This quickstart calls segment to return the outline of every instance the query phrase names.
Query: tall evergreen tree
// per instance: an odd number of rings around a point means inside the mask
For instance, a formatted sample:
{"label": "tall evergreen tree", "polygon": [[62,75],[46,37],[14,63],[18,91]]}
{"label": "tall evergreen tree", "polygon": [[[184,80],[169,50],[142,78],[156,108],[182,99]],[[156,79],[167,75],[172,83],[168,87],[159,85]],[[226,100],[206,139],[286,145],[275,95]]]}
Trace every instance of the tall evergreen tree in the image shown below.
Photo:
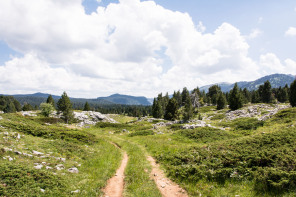
{"label": "tall evergreen tree", "polygon": [[243,105],[242,97],[237,84],[236,82],[233,88],[230,92],[229,97],[229,106],[231,110],[236,110],[242,107]]}
{"label": "tall evergreen tree", "polygon": [[152,114],[154,118],[162,118],[163,116],[163,111],[161,102],[156,98],[155,100],[154,98],[152,109]]}
{"label": "tall evergreen tree", "polygon": [[177,117],[178,104],[175,98],[171,98],[169,101],[167,106],[166,107],[164,118],[167,120],[175,120]]}
{"label": "tall evergreen tree", "polygon": [[271,86],[270,82],[268,80],[264,83],[262,91],[262,102],[267,103],[271,103],[272,99],[272,95]]}
{"label": "tall evergreen tree", "polygon": [[185,100],[184,108],[183,119],[185,121],[186,121],[190,120],[193,116],[193,109],[190,96],[188,95],[190,94],[188,94]]}
{"label": "tall evergreen tree", "polygon": [[222,93],[220,93],[217,100],[217,110],[220,110],[225,108],[227,103],[226,100],[226,98],[224,94]]}
{"label": "tall evergreen tree", "polygon": [[296,80],[295,80],[291,83],[290,88],[290,95],[289,100],[292,107],[296,107]]}
{"label": "tall evergreen tree", "polygon": [[34,109],[32,105],[28,103],[25,103],[23,107],[22,108],[23,111],[32,111]]}
{"label": "tall evergreen tree", "polygon": [[207,95],[210,99],[212,104],[215,105],[217,104],[217,100],[220,93],[221,93],[221,89],[218,85],[214,85],[210,87]]}
{"label": "tall evergreen tree", "polygon": [[63,113],[63,116],[65,120],[67,123],[73,119],[72,103],[71,102],[67,94],[65,93],[67,92],[64,92],[59,100],[58,99],[57,106],[58,110]]}
{"label": "tall evergreen tree", "polygon": [[52,104],[53,108],[55,106],[55,102],[52,96],[53,95],[49,95],[47,99],[46,103]]}
{"label": "tall evergreen tree", "polygon": [[90,111],[90,106],[88,102],[86,100],[83,111]]}
{"label": "tall evergreen tree", "polygon": [[182,102],[182,106],[185,106],[186,100],[188,97],[189,99],[189,92],[187,88],[185,87],[184,86],[182,93],[181,92]]}

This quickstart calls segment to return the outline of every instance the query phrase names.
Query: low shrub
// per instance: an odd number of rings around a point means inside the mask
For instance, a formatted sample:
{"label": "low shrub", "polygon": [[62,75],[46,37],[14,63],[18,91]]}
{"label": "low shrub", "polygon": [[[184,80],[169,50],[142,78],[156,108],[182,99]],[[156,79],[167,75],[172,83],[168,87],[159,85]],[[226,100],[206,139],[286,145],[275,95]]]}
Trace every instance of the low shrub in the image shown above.
{"label": "low shrub", "polygon": [[[20,164],[16,164],[9,162],[0,162],[0,196],[29,196],[27,195],[38,196],[45,195],[50,196],[67,196],[67,191],[65,182],[62,176],[54,175],[50,172],[43,170],[38,170],[24,166]],[[44,194],[41,192],[41,188],[45,190]]]}
{"label": "low shrub", "polygon": [[128,136],[130,137],[139,136],[143,136],[154,135],[154,132],[151,130],[144,130],[140,131],[137,131],[129,134]]}

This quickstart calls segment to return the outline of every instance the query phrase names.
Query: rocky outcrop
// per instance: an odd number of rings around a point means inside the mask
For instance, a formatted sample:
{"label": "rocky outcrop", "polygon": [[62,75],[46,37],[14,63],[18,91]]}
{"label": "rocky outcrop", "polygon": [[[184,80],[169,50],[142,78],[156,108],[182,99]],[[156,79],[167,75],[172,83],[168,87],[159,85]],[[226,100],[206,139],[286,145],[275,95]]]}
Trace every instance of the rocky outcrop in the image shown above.
{"label": "rocky outcrop", "polygon": [[94,125],[98,122],[103,122],[118,123],[115,120],[106,115],[99,113],[101,112],[87,111],[84,111],[80,112],[74,112],[74,118],[81,122],[77,125],[80,127],[84,127],[86,125]]}
{"label": "rocky outcrop", "polygon": [[36,111],[21,111],[21,114],[24,116],[28,116],[32,117],[37,116],[36,112],[37,113]]}
{"label": "rocky outcrop", "polygon": [[245,108],[233,111],[230,111],[226,113],[226,119],[229,120],[234,120],[238,118],[244,118],[249,117],[256,118],[259,120],[266,120],[270,118],[278,112],[278,111],[291,107],[290,105],[276,105],[272,106],[267,104],[259,104],[257,105],[252,105]]}

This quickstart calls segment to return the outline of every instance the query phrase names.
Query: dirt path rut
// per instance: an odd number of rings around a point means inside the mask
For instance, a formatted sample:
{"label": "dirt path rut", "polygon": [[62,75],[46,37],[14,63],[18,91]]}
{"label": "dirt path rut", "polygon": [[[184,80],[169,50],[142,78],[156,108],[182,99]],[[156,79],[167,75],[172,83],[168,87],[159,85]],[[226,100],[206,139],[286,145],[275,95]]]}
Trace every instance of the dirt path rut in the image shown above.
{"label": "dirt path rut", "polygon": [[120,166],[120,167],[116,172],[115,176],[109,179],[107,183],[107,185],[103,190],[103,192],[106,194],[103,196],[108,197],[121,197],[123,196],[124,184],[124,171],[128,162],[128,156],[125,151],[124,154],[123,159]]}
{"label": "dirt path rut", "polygon": [[180,187],[180,186],[173,182],[165,176],[164,172],[160,169],[158,163],[157,165],[153,157],[149,156],[148,155],[147,160],[151,162],[152,170],[150,176],[155,182],[163,197],[188,197],[188,195],[185,190]]}

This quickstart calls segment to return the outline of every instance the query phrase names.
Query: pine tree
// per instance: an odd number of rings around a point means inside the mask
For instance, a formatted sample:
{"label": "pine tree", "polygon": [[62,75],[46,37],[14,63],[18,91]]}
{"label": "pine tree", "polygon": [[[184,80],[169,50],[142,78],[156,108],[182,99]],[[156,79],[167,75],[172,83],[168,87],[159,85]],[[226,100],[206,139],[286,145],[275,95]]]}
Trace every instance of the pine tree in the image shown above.
{"label": "pine tree", "polygon": [[63,113],[63,116],[65,120],[67,123],[73,119],[72,103],[71,103],[69,98],[66,93],[67,92],[64,92],[59,100],[58,99],[57,106],[58,110]]}
{"label": "pine tree", "polygon": [[53,95],[49,95],[46,102],[47,103],[51,104],[54,108],[55,106],[55,102],[52,96]]}
{"label": "pine tree", "polygon": [[188,95],[190,94],[188,94],[185,100],[184,111],[183,116],[183,120],[186,121],[190,120],[193,116],[193,109],[190,96]]}
{"label": "pine tree", "polygon": [[166,107],[164,118],[167,120],[175,120],[177,117],[178,104],[175,98],[171,98],[169,101],[167,106]]}
{"label": "pine tree", "polygon": [[162,107],[161,102],[158,102],[160,101],[156,98],[155,100],[154,98],[152,109],[152,114],[154,118],[162,118],[163,114],[163,110]]}
{"label": "pine tree", "polygon": [[236,110],[242,107],[243,105],[242,97],[237,84],[236,82],[233,88],[230,92],[229,97],[229,106],[231,110]]}
{"label": "pine tree", "polygon": [[7,103],[3,111],[6,113],[15,113],[16,111],[16,109],[14,103],[11,101]]}
{"label": "pine tree", "polygon": [[187,88],[185,87],[184,86],[182,93],[181,92],[182,102],[182,106],[185,106],[186,100],[189,96],[189,92]]}
{"label": "pine tree", "polygon": [[27,103],[26,102],[22,108],[23,111],[32,111],[33,110],[33,106]]}
{"label": "pine tree", "polygon": [[220,93],[218,97],[217,104],[217,110],[220,110],[225,108],[226,106],[226,98],[224,94],[222,93]]}
{"label": "pine tree", "polygon": [[83,111],[90,111],[90,107],[88,102],[86,100]]}
{"label": "pine tree", "polygon": [[290,88],[290,95],[289,100],[292,107],[296,107],[296,80],[295,80],[291,83]]}
{"label": "pine tree", "polygon": [[272,99],[272,95],[271,86],[270,82],[268,80],[264,83],[262,91],[262,102],[267,103],[271,103]]}
{"label": "pine tree", "polygon": [[13,101],[16,111],[21,111],[22,109],[21,105],[18,101],[14,99],[14,101]]}
{"label": "pine tree", "polygon": [[215,105],[217,104],[217,100],[220,93],[221,93],[221,89],[218,85],[214,85],[210,87],[207,95],[209,97],[212,104]]}

